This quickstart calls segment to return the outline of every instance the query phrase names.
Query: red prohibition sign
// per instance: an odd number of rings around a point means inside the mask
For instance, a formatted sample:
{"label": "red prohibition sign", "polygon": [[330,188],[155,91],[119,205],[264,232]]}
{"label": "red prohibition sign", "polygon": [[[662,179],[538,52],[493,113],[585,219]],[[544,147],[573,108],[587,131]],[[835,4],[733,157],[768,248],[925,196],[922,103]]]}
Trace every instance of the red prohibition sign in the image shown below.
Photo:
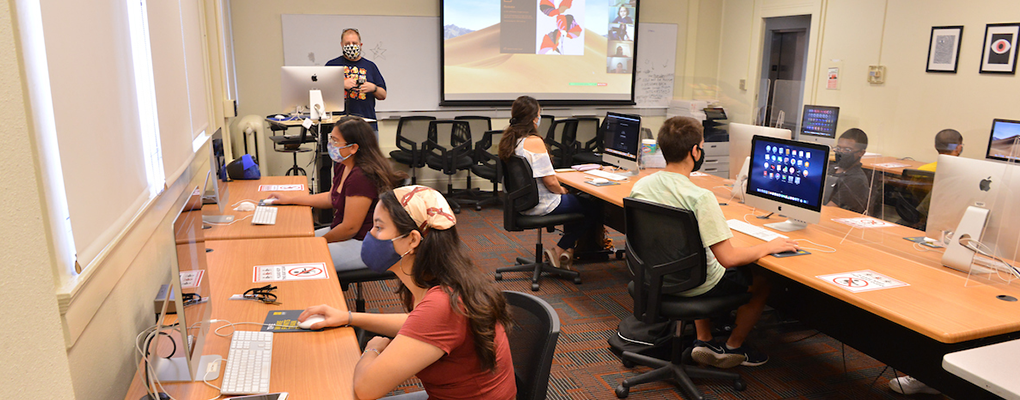
{"label": "red prohibition sign", "polygon": [[288,270],[288,274],[299,277],[302,276],[312,276],[317,275],[322,273],[322,269],[315,267],[301,267],[299,268],[293,268]]}
{"label": "red prohibition sign", "polygon": [[854,287],[864,287],[868,285],[868,281],[861,279],[857,279],[850,277],[838,277],[833,279],[834,283],[841,286]]}

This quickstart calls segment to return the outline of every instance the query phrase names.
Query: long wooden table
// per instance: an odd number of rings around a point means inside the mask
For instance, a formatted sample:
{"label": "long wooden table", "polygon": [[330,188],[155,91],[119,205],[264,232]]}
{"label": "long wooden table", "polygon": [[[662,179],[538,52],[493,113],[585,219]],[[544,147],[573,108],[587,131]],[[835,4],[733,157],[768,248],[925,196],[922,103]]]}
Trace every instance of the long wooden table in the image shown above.
{"label": "long wooden table", "polygon": [[[260,185],[280,185],[301,184],[306,185],[306,191],[298,192],[274,192],[279,193],[294,194],[307,193],[307,179],[303,176],[270,176],[255,180],[235,180],[228,183],[229,198],[225,209],[222,215],[233,215],[236,222],[231,224],[212,224],[204,233],[206,240],[219,240],[298,237],[314,237],[314,229],[311,208],[306,206],[277,206],[278,210],[276,225],[252,225],[251,218],[253,211],[240,212],[233,210],[238,202],[246,200],[257,204],[259,200],[267,198],[272,192],[258,190]],[[203,206],[203,215],[220,215],[218,207],[214,204]],[[247,216],[246,220],[238,220]]]}
{"label": "long wooden table", "polygon": [[[346,303],[335,276],[325,238],[298,238],[237,240],[206,242],[206,246],[213,251],[207,253],[208,271],[206,279],[211,280],[212,318],[234,322],[263,322],[270,311],[299,309],[325,303],[346,312]],[[319,332],[275,333],[270,385],[270,392],[289,392],[294,399],[352,399],[353,368],[361,355],[353,328],[334,328]],[[249,300],[227,300],[232,294],[239,294],[256,285],[251,279],[254,265],[263,265],[305,262],[325,262],[330,273],[329,279],[274,283],[280,305],[271,305]],[[207,399],[215,397],[219,392],[199,380],[195,382],[162,383],[163,388],[176,399]],[[218,354],[226,358],[230,338],[217,336],[210,330],[205,343],[204,354]],[[124,399],[136,400],[145,394],[145,388],[137,373]],[[237,325],[236,330],[255,331],[261,328],[256,325]],[[222,374],[210,384],[220,386]],[[220,330],[225,334],[233,331],[230,327]],[[221,327],[224,323],[213,323],[212,328]]]}
{"label": "long wooden table", "polygon": [[[995,296],[1003,294],[1020,297],[1020,285],[974,276],[943,267],[940,262],[941,252],[920,250],[902,237],[924,236],[924,232],[901,226],[855,230],[832,219],[861,216],[852,212],[833,207],[823,207],[821,222],[798,231],[783,233],[793,239],[806,239],[835,249],[835,253],[823,253],[821,247],[807,242],[800,242],[814,254],[787,258],[764,257],[756,263],[769,275],[776,288],[770,302],[832,336],[957,398],[980,398],[988,394],[944,371],[940,366],[943,354],[1020,337],[1020,302],[1002,301]],[[598,187],[585,183],[591,177],[579,172],[558,173],[558,177],[563,184],[592,195],[616,207],[606,207],[608,225],[617,219],[610,216],[621,211],[623,198],[629,195],[633,182],[658,170],[646,170],[619,185]],[[905,287],[854,293],[817,278],[821,275],[856,271],[868,269],[909,284]],[[708,175],[692,177],[692,182],[715,193],[726,218],[742,220],[758,226],[783,220],[778,215],[763,221],[750,216],[752,208],[730,200],[730,190],[724,179]],[[734,232],[733,246],[748,246],[762,243],[759,239]]]}

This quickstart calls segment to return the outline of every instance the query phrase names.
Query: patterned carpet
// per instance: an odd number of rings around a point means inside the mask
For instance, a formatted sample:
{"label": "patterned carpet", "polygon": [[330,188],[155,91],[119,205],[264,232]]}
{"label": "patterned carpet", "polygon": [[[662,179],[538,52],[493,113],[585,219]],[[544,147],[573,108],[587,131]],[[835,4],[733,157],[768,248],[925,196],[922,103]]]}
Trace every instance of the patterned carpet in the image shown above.
{"label": "patterned carpet", "polygon": [[[628,369],[610,352],[606,340],[615,332],[620,319],[631,312],[632,302],[626,291],[629,275],[624,260],[612,260],[574,265],[582,273],[583,285],[575,285],[570,281],[552,278],[542,279],[540,292],[530,292],[530,273],[506,273],[502,282],[494,282],[500,289],[534,293],[548,302],[557,310],[561,323],[561,332],[554,357],[548,394],[548,399],[615,399],[614,389],[621,380],[648,370],[643,367]],[[892,393],[886,383],[894,376],[891,368],[823,334],[802,328],[780,329],[773,318],[766,317],[752,334],[749,342],[770,356],[769,363],[758,367],[738,367],[734,370],[742,375],[747,385],[746,391],[737,392],[723,382],[694,381],[708,398],[719,399],[904,399],[909,397]],[[536,231],[510,232],[503,230],[501,209],[490,207],[477,212],[466,206],[458,217],[458,229],[477,266],[491,277],[496,267],[512,265],[517,256],[530,257],[534,249]],[[367,283],[365,290],[368,312],[399,312],[403,310],[392,293],[395,283]],[[673,384],[657,383],[632,388],[629,399],[681,399],[680,391]],[[610,230],[615,246],[623,247],[623,235]],[[559,234],[542,234],[546,246],[553,245]],[[408,382],[397,390],[419,391],[417,382]],[[945,396],[914,396],[924,399],[946,399]]]}

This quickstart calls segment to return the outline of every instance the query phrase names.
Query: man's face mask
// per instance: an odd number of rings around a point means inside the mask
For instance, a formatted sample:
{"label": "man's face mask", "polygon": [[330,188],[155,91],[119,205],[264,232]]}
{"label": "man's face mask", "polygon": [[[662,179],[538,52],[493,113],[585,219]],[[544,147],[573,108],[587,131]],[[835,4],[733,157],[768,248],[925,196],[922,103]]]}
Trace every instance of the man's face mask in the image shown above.
{"label": "man's face mask", "polygon": [[343,46],[343,53],[345,57],[351,60],[355,60],[360,56],[361,52],[361,46],[357,44],[348,44]]}

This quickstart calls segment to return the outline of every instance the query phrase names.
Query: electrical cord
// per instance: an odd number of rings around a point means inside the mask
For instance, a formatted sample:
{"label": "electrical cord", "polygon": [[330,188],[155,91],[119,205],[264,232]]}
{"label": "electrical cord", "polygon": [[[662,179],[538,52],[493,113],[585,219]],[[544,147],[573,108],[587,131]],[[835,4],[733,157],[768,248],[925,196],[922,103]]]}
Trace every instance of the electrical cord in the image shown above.
{"label": "electrical cord", "polygon": [[837,250],[833,247],[820,244],[812,241],[808,239],[791,239],[796,242],[805,241],[816,246],[823,247],[830,250],[824,250],[816,248],[806,247],[801,247],[801,249],[812,250],[823,253],[835,253]]}

